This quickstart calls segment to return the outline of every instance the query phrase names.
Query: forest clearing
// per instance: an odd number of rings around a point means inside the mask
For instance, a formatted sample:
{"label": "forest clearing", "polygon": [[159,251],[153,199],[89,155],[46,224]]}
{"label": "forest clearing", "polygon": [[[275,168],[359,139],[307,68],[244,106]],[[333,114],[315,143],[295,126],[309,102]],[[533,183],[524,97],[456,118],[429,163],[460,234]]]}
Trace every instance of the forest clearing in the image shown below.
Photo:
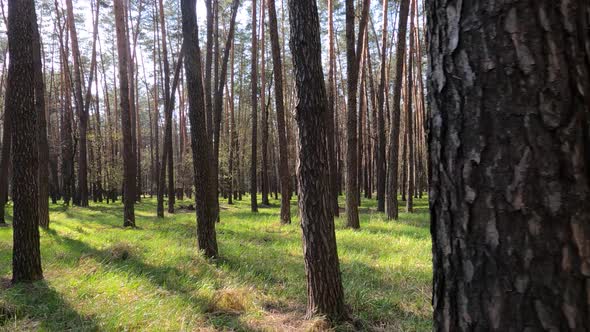
{"label": "forest clearing", "polygon": [[[271,199],[272,206],[261,208],[257,215],[249,211],[249,196],[233,205],[221,204],[221,222],[217,225],[219,244],[224,248],[223,255],[214,262],[206,261],[195,249],[194,211],[179,210],[173,217],[162,220],[155,217],[155,199],[144,199],[137,206],[136,214],[143,222],[137,229],[122,228],[119,222],[122,216],[122,204],[90,204],[88,209],[51,206],[52,229],[41,233],[41,250],[46,281],[32,285],[22,285],[0,292],[0,331],[129,330],[210,331],[217,330],[250,331],[301,331],[323,326],[320,321],[304,321],[306,293],[300,231],[294,207],[294,222],[287,226],[280,226],[279,200]],[[363,200],[359,215],[364,228],[359,231],[346,229],[342,218],[336,219],[336,233],[347,303],[357,315],[357,325],[382,331],[428,331],[432,323],[430,297],[432,266],[426,199],[416,201],[417,212],[411,215],[402,213],[398,223],[387,223],[382,213],[376,213],[374,201]],[[9,283],[12,235],[10,228],[0,228],[0,274],[3,284]],[[353,330],[350,326],[342,325],[339,330]],[[179,201],[182,206],[191,201]]]}

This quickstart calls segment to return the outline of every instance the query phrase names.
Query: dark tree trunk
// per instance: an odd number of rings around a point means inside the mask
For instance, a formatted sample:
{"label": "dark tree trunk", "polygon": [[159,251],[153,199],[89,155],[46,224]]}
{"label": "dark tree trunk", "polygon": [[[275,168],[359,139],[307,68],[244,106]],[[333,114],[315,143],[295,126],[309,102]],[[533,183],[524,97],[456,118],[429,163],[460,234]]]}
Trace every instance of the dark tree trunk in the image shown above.
{"label": "dark tree trunk", "polygon": [[269,111],[266,102],[266,70],[265,33],[265,4],[266,0],[261,0],[260,5],[260,17],[260,60],[261,64],[260,69],[260,75],[261,87],[260,91],[261,97],[262,123],[262,128],[261,155],[262,159],[261,172],[261,183],[262,205],[266,206],[270,205],[268,197],[269,188],[268,165],[268,131]]}
{"label": "dark tree trunk", "polygon": [[427,3],[430,75],[429,84],[431,111],[429,125],[431,195],[430,199],[433,246],[434,284],[433,294],[434,331],[590,331],[589,309],[590,243],[589,167],[590,47],[589,21],[590,5],[587,1],[521,1],[490,4],[482,1],[466,2],[459,9],[452,2],[432,1]]}
{"label": "dark tree trunk", "polygon": [[[164,90],[164,139],[162,157],[162,161],[160,165],[160,171],[158,181],[158,189],[157,212],[158,217],[164,217],[164,205],[163,200],[165,188],[166,169],[171,167],[169,160],[172,153],[172,114],[171,99],[172,95],[170,87],[170,73],[167,48],[167,35],[163,5],[163,1],[159,0],[159,11],[161,40],[161,44],[163,68]],[[174,212],[174,182],[170,183],[170,178],[169,176],[168,193],[168,209],[170,214]],[[170,201],[172,199],[172,211],[170,212]],[[168,169],[168,173],[173,172],[173,169]]]}
{"label": "dark tree trunk", "polygon": [[72,199],[74,188],[74,151],[72,137],[72,120],[73,116],[71,106],[71,82],[69,72],[68,55],[67,44],[68,46],[67,30],[62,27],[60,9],[56,0],[55,5],[59,34],[61,73],[61,100],[60,104],[62,109],[61,124],[61,169],[63,197],[64,203],[67,207]]}
{"label": "dark tree trunk", "polygon": [[407,23],[409,8],[409,4],[410,0],[401,0],[399,15],[398,38],[396,50],[396,58],[395,77],[393,97],[393,112],[391,120],[389,135],[390,136],[389,145],[387,174],[386,199],[386,213],[388,219],[398,219],[398,203],[397,199],[398,181],[398,167],[400,127],[400,121],[401,109],[400,105],[403,74],[403,67],[405,52]]}
{"label": "dark tree trunk", "polygon": [[4,114],[3,131],[2,147],[0,159],[0,225],[6,225],[5,216],[5,206],[8,199],[8,185],[11,154],[12,132],[11,128],[12,122],[11,108],[5,104]]}
{"label": "dark tree trunk", "polygon": [[135,172],[136,168],[135,153],[132,145],[131,128],[132,124],[131,121],[128,76],[127,70],[128,68],[127,62],[129,59],[128,49],[129,50],[126,30],[125,17],[125,6],[122,0],[115,0],[114,4],[118,57],[120,97],[121,119],[123,138],[123,164],[124,174],[123,178],[124,184],[124,227],[135,227],[134,205],[136,196],[136,179]]}
{"label": "dark tree trunk", "polygon": [[328,28],[329,48],[328,52],[329,56],[328,85],[328,113],[327,117],[328,133],[328,148],[330,167],[330,192],[334,215],[339,217],[339,209],[338,198],[339,194],[338,189],[338,177],[339,177],[336,148],[337,140],[336,130],[337,122],[335,118],[337,119],[337,97],[336,79],[335,81],[336,73],[334,35],[333,12],[333,0],[328,0]]}
{"label": "dark tree trunk", "polygon": [[415,178],[414,169],[414,129],[413,120],[414,114],[413,105],[415,101],[413,97],[413,53],[415,45],[414,34],[414,14],[416,7],[416,0],[412,1],[410,16],[410,32],[409,36],[410,42],[408,53],[407,70],[407,97],[405,102],[406,106],[406,121],[407,143],[408,158],[407,161],[408,168],[407,179],[407,189],[406,212],[413,212],[414,179]]}
{"label": "dark tree trunk", "polygon": [[[216,81],[214,101],[214,123],[212,165],[214,165],[210,174],[213,178],[211,180],[214,186],[212,190],[216,193],[214,199],[214,206],[217,210],[216,214],[219,216],[218,184],[219,162],[220,134],[223,109],[223,89],[225,85],[230,52],[234,36],[235,22],[238,9],[240,3],[239,0],[234,0],[232,4],[232,14],[227,39],[225,44],[219,77]],[[220,49],[217,46],[216,49]]]}
{"label": "dark tree trunk", "polygon": [[257,16],[256,5],[256,0],[252,0],[252,43],[251,50],[252,48],[251,67],[251,92],[252,122],[251,162],[250,179],[251,209],[252,212],[258,212],[257,193],[257,126],[258,118],[257,109],[258,99],[257,95],[258,91],[257,75],[258,65],[257,53],[258,55],[257,42],[257,25],[256,20]]}
{"label": "dark tree trunk", "polygon": [[344,297],[339,265],[334,227],[333,206],[331,200],[328,162],[326,113],[329,112],[321,60],[320,28],[316,0],[288,0],[291,30],[290,43],[293,59],[298,101],[296,115],[299,131],[299,156],[300,160],[298,176],[299,188],[299,202],[303,240],[303,247],[308,296],[307,316],[324,315],[331,320],[336,321],[348,318]]}
{"label": "dark tree trunk", "polygon": [[13,282],[28,282],[43,279],[41,264],[40,249],[38,198],[38,127],[37,122],[38,115],[35,106],[35,82],[34,47],[36,22],[35,6],[33,0],[8,0],[8,25],[7,29],[9,49],[9,61],[5,109],[11,108],[12,116],[12,163],[13,185]]}
{"label": "dark tree trunk", "polygon": [[376,153],[377,157],[376,163],[377,187],[377,198],[378,202],[377,207],[377,211],[385,212],[386,167],[386,147],[385,126],[384,107],[386,96],[387,96],[386,91],[388,88],[386,82],[387,58],[387,34],[388,0],[383,0],[383,22],[381,52],[380,79],[377,95],[377,103],[378,119],[376,119],[378,131],[377,133],[378,137]]}
{"label": "dark tree trunk", "polygon": [[346,0],[346,43],[347,73],[347,97],[346,134],[347,139],[346,152],[346,220],[347,227],[356,228],[360,227],[358,212],[358,187],[357,166],[358,162],[357,131],[357,96],[358,74],[358,67],[356,59],[355,42],[355,23],[354,0]]}
{"label": "dark tree trunk", "polygon": [[273,68],[275,88],[275,105],[277,121],[277,129],[279,149],[279,176],[281,192],[281,223],[286,224],[291,224],[290,209],[290,194],[288,152],[286,133],[285,114],[284,105],[283,86],[282,65],[281,52],[277,27],[277,18],[274,0],[268,1],[269,21],[269,29],[272,53],[273,61]]}
{"label": "dark tree trunk", "polygon": [[191,128],[191,143],[193,158],[193,164],[197,221],[197,236],[199,249],[203,251],[206,257],[215,258],[218,254],[215,226],[217,216],[213,196],[218,194],[212,190],[213,188],[210,173],[212,165],[210,156],[211,150],[210,141],[205,129],[205,120],[206,116],[204,94],[202,80],[201,61],[196,14],[196,5],[195,0],[181,0],[183,41],[183,50],[185,57],[185,73],[188,93],[189,117]]}
{"label": "dark tree trunk", "polygon": [[87,160],[87,136],[88,114],[84,105],[84,101],[82,93],[82,77],[80,60],[80,54],[73,10],[72,0],[66,0],[68,27],[69,27],[72,49],[74,84],[74,98],[78,119],[79,130],[78,179],[79,205],[84,207],[88,206],[88,190],[87,175],[88,171]]}
{"label": "dark tree trunk", "polygon": [[47,122],[45,104],[45,88],[43,70],[43,66],[41,54],[41,42],[36,19],[32,20],[33,42],[34,79],[35,89],[35,107],[38,118],[37,121],[38,130],[37,137],[39,158],[38,179],[38,194],[39,200],[38,205],[39,213],[38,217],[40,226],[47,229],[49,226],[49,168],[49,151],[47,133]]}

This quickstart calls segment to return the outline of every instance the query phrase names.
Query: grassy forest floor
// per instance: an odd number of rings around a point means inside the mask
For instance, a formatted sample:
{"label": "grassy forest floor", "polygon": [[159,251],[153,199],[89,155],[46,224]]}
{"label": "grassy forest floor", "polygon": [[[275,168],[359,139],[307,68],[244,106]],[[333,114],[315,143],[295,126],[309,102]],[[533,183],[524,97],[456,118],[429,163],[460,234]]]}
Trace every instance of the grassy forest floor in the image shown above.
{"label": "grassy forest floor", "polygon": [[[136,206],[137,229],[122,229],[122,204],[91,203],[89,208],[65,207],[51,204],[51,225],[49,231],[41,231],[41,247],[45,280],[31,285],[10,286],[12,234],[11,228],[0,228],[0,330],[15,331],[39,330],[44,331],[145,330],[168,331],[292,331],[321,329],[319,321],[303,321],[306,299],[306,290],[301,243],[301,234],[297,218],[288,226],[279,225],[279,201],[271,199],[271,207],[261,207],[259,214],[250,213],[248,196],[234,205],[228,205],[224,199],[221,206],[221,223],[217,225],[218,238],[221,258],[209,263],[196,252],[195,212],[182,210],[162,220],[155,218],[155,199],[145,199]],[[383,214],[376,213],[375,200],[362,200],[360,231],[345,229],[343,216],[337,219],[337,241],[346,299],[363,330],[394,331],[431,331],[431,247],[426,199],[416,200],[416,214],[401,213],[398,222],[386,222]],[[295,199],[291,210],[294,216],[297,212]],[[181,205],[191,204],[189,200],[177,202]],[[6,209],[10,219],[12,206]],[[336,330],[352,329],[345,325]]]}

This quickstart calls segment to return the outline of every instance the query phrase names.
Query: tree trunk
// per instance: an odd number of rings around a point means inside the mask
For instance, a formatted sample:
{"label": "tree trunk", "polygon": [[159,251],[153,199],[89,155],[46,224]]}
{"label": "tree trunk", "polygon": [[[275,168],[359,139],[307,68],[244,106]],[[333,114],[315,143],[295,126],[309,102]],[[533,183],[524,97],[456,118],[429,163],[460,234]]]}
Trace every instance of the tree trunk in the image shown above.
{"label": "tree trunk", "polygon": [[43,279],[41,264],[40,249],[38,198],[38,127],[37,122],[38,115],[35,106],[35,61],[34,48],[36,23],[35,5],[33,0],[8,0],[8,25],[7,29],[9,48],[9,62],[6,97],[6,109],[10,108],[12,113],[12,163],[13,185],[13,271],[12,282],[28,282]]}
{"label": "tree trunk", "polygon": [[348,318],[339,267],[334,226],[333,207],[331,200],[328,162],[326,113],[329,112],[321,60],[320,29],[316,0],[288,0],[291,31],[290,42],[293,59],[298,101],[296,109],[299,132],[299,168],[298,177],[300,198],[299,203],[303,236],[303,247],[308,296],[307,316],[324,315],[331,320],[336,321]]}
{"label": "tree trunk", "polygon": [[[88,114],[84,105],[84,101],[82,93],[82,80],[80,52],[78,44],[78,40],[73,9],[72,0],[66,0],[67,18],[71,41],[73,62],[74,88],[74,99],[79,122],[79,143],[78,176],[79,205],[83,207],[88,206],[88,186],[87,175],[88,171],[87,160],[87,136]],[[92,77],[92,72],[89,76]]]}
{"label": "tree trunk", "polygon": [[252,44],[251,49],[252,53],[251,60],[251,96],[252,118],[252,131],[251,154],[251,169],[250,182],[251,204],[251,212],[258,212],[257,193],[257,126],[258,118],[257,109],[258,99],[257,95],[258,91],[257,75],[258,65],[257,53],[258,55],[257,42],[257,25],[256,20],[257,16],[256,5],[256,0],[252,0]]}
{"label": "tree trunk", "polygon": [[282,224],[291,224],[290,209],[290,197],[289,162],[288,149],[286,135],[285,112],[284,107],[283,84],[281,49],[277,27],[277,18],[274,0],[268,0],[269,24],[269,29],[272,53],[273,61],[273,71],[275,90],[275,105],[277,121],[277,129],[279,149],[279,173],[281,193],[281,210],[280,215]]}
{"label": "tree trunk", "polygon": [[401,0],[399,15],[398,38],[396,49],[396,60],[395,77],[393,97],[393,112],[391,121],[389,134],[390,138],[389,143],[387,175],[386,198],[386,213],[388,219],[398,219],[398,203],[397,199],[398,177],[399,141],[400,120],[401,110],[400,104],[404,62],[406,39],[407,22],[409,9],[409,4],[410,0]]}
{"label": "tree trunk", "polygon": [[335,55],[334,34],[333,11],[333,0],[328,0],[328,30],[329,48],[328,52],[329,56],[328,63],[329,67],[328,74],[328,118],[327,122],[328,128],[328,148],[330,167],[330,185],[331,199],[333,207],[334,216],[339,216],[338,194],[338,176],[339,178],[336,148],[337,141],[336,132],[336,128],[337,124],[335,120],[337,109],[337,104],[336,97],[337,93],[335,76],[336,77]]}
{"label": "tree trunk", "polygon": [[261,99],[262,121],[262,130],[261,153],[262,157],[261,174],[261,183],[262,205],[266,206],[270,205],[268,197],[269,186],[268,169],[268,124],[269,112],[266,106],[266,62],[265,39],[265,0],[260,0],[260,17],[260,60],[261,64],[260,69],[261,76],[260,77],[261,87],[260,91]]}
{"label": "tree trunk", "polygon": [[49,195],[49,152],[47,134],[47,122],[45,104],[45,88],[43,70],[43,64],[41,54],[41,41],[38,29],[38,25],[35,18],[32,22],[33,42],[34,80],[35,107],[37,115],[38,137],[37,136],[39,158],[38,179],[38,207],[39,211],[38,217],[40,226],[46,229],[49,227],[49,203],[48,199]]}
{"label": "tree trunk", "polygon": [[134,207],[136,192],[136,178],[135,173],[136,167],[135,152],[132,146],[130,104],[128,78],[127,70],[128,66],[127,62],[129,58],[128,50],[129,50],[126,30],[125,17],[125,6],[122,0],[114,0],[114,8],[118,57],[121,117],[122,130],[123,136],[123,152],[124,174],[123,178],[124,184],[124,227],[135,227],[135,220]]}
{"label": "tree trunk", "polygon": [[387,56],[387,38],[388,0],[383,0],[383,22],[381,52],[380,79],[377,95],[377,103],[378,119],[376,120],[378,129],[377,154],[376,166],[377,180],[377,201],[378,199],[377,211],[384,212],[385,208],[386,168],[386,144],[385,129],[384,106],[386,95],[386,91],[388,88],[386,84]]}
{"label": "tree trunk", "polygon": [[8,188],[9,172],[11,161],[12,132],[11,128],[12,122],[11,108],[7,106],[5,100],[4,114],[2,147],[0,159],[0,225],[6,225],[5,216],[5,206],[8,199]]}
{"label": "tree trunk", "polygon": [[407,162],[408,166],[407,189],[406,212],[410,213],[413,212],[414,180],[415,175],[414,172],[414,130],[413,119],[414,115],[413,106],[414,101],[413,96],[414,89],[413,88],[413,53],[415,45],[414,34],[414,13],[416,9],[416,4],[417,0],[412,1],[410,16],[410,37],[409,35],[410,42],[408,54],[407,69],[407,88],[406,113],[406,124],[408,157]]}
{"label": "tree trunk", "polygon": [[470,3],[458,8],[452,3],[433,1],[428,3],[430,119],[431,225],[433,244],[434,286],[433,291],[434,331],[484,330],[495,331],[590,331],[589,309],[590,243],[589,164],[590,46],[589,22],[590,4],[585,1],[550,1],[517,1],[478,6]]}
{"label": "tree trunk", "polygon": [[221,126],[221,118],[223,111],[223,88],[225,85],[227,74],[227,68],[229,60],[230,51],[234,36],[235,22],[238,9],[240,3],[239,0],[234,0],[232,4],[232,14],[227,39],[225,44],[221,67],[221,71],[215,88],[214,105],[214,121],[213,152],[212,171],[210,175],[214,178],[210,179],[214,186],[212,189],[215,193],[214,204],[217,211],[216,214],[219,215],[218,184],[219,162],[220,134]]}
{"label": "tree trunk", "polygon": [[206,115],[201,66],[201,56],[199,47],[198,30],[196,14],[196,0],[181,0],[183,43],[183,51],[185,55],[185,73],[188,93],[189,117],[191,128],[191,141],[192,145],[195,194],[197,221],[197,236],[199,249],[203,251],[206,257],[213,258],[217,257],[218,251],[215,228],[215,223],[217,219],[213,196],[218,194],[212,190],[213,188],[210,173],[212,165],[210,155],[211,151],[210,141],[205,129]]}

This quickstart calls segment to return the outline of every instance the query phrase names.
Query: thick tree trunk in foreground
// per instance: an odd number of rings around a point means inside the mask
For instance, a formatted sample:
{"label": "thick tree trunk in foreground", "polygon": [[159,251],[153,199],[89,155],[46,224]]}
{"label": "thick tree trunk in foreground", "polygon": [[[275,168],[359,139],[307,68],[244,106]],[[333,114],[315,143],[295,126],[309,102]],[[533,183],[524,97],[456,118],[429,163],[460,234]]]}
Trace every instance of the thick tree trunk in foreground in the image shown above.
{"label": "thick tree trunk in foreground", "polygon": [[128,49],[128,43],[125,20],[125,8],[122,0],[114,0],[114,9],[117,41],[120,96],[121,119],[123,138],[123,164],[124,174],[123,178],[124,188],[124,227],[135,227],[134,205],[136,196],[136,181],[135,170],[136,166],[135,157],[135,152],[132,145],[131,128],[132,124],[131,121],[129,91],[127,67],[127,62],[129,58]]}
{"label": "thick tree trunk in foreground", "polygon": [[269,28],[273,62],[273,71],[275,90],[275,105],[277,120],[277,129],[279,149],[279,175],[281,194],[281,223],[286,224],[291,224],[290,209],[289,176],[288,153],[285,118],[283,87],[282,65],[281,52],[277,27],[277,18],[274,0],[268,0],[269,22]]}
{"label": "thick tree trunk in foreground", "polygon": [[434,281],[433,299],[435,331],[480,331],[589,331],[590,257],[589,152],[588,119],[590,100],[590,27],[588,2],[559,0],[521,1],[490,4],[478,0],[457,9],[452,2],[432,1],[428,3],[431,112],[430,116],[431,228],[433,241]]}
{"label": "thick tree trunk in foreground", "polygon": [[257,124],[258,120],[257,111],[257,105],[258,101],[257,94],[258,91],[257,74],[258,67],[257,62],[257,56],[258,52],[257,45],[256,0],[252,0],[252,43],[251,50],[252,48],[251,67],[251,96],[252,118],[252,131],[251,154],[250,186],[251,200],[251,212],[258,212],[257,193]]}
{"label": "thick tree trunk in foreground", "polygon": [[299,188],[299,203],[303,236],[303,245],[308,297],[307,316],[324,315],[334,322],[348,317],[344,300],[336,243],[330,188],[328,162],[326,113],[328,112],[328,104],[321,61],[320,28],[316,0],[288,0],[291,30],[290,43],[293,58],[298,100],[296,111],[299,131],[299,156],[300,160],[298,176]]}
{"label": "thick tree trunk in foreground", "polygon": [[399,15],[398,40],[396,50],[396,58],[395,77],[393,97],[393,113],[391,117],[391,122],[389,134],[390,140],[389,139],[387,178],[386,195],[385,199],[386,203],[386,213],[388,219],[398,219],[398,202],[397,198],[398,182],[398,163],[401,109],[400,103],[403,74],[403,65],[405,56],[406,36],[408,14],[410,0],[401,0]]}
{"label": "thick tree trunk in foreground", "polygon": [[215,258],[218,254],[215,226],[217,218],[217,210],[214,205],[216,192],[214,192],[210,174],[212,167],[210,155],[212,152],[209,138],[205,128],[206,115],[201,66],[201,56],[199,46],[198,31],[195,0],[181,0],[183,41],[183,50],[185,58],[185,73],[187,85],[189,106],[189,117],[191,128],[191,143],[193,159],[196,210],[197,218],[197,236],[199,249],[203,251],[206,257]]}
{"label": "thick tree trunk in foreground", "polygon": [[36,33],[32,30],[36,27],[36,18],[34,0],[9,0],[8,5],[8,26],[9,64],[6,97],[6,108],[10,108],[12,113],[12,149],[13,199],[14,203],[13,212],[13,282],[28,282],[43,279],[41,264],[38,213],[38,143],[37,112],[35,106],[34,41]]}

